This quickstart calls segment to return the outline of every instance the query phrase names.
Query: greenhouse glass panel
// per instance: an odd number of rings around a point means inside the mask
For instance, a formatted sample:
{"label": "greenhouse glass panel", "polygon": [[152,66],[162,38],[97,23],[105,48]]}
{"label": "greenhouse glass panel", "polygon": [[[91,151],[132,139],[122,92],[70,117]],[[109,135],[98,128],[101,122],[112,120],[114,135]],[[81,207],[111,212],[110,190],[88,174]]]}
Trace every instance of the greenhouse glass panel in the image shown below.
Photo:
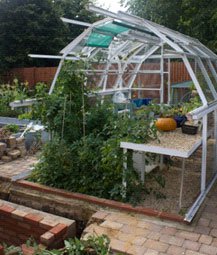
{"label": "greenhouse glass panel", "polygon": [[197,62],[196,70],[195,74],[202,90],[205,97],[208,103],[210,103],[214,101],[215,99],[209,87],[209,85],[208,85],[206,80],[200,67]]}
{"label": "greenhouse glass panel", "polygon": [[114,35],[120,34],[120,33],[128,31],[129,29],[125,27],[112,23],[108,23],[97,27],[96,30],[102,31],[106,32],[111,33]]}
{"label": "greenhouse glass panel", "polygon": [[209,76],[209,78],[210,78],[215,89],[217,92],[217,81],[214,76],[211,70],[209,65],[208,64],[206,60],[203,60],[203,63],[206,70]]}

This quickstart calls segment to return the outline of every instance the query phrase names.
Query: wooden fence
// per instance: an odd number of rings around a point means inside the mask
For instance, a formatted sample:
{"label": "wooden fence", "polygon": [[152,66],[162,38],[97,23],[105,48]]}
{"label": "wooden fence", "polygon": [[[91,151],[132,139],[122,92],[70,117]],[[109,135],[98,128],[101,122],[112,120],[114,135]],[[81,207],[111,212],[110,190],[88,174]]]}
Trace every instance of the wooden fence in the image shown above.
{"label": "wooden fence", "polygon": [[[26,81],[28,82],[30,87],[33,87],[36,83],[40,82],[44,82],[48,84],[50,84],[55,74],[57,68],[55,67],[32,67],[30,68],[15,68],[11,70],[7,73],[2,76],[1,78],[5,83],[10,82],[15,78],[19,78],[18,79],[23,82]],[[171,83],[176,83],[185,81],[190,80],[189,74],[188,73],[183,63],[181,62],[171,62]],[[142,78],[140,74],[140,76],[140,81]],[[147,74],[146,77],[147,79]]]}

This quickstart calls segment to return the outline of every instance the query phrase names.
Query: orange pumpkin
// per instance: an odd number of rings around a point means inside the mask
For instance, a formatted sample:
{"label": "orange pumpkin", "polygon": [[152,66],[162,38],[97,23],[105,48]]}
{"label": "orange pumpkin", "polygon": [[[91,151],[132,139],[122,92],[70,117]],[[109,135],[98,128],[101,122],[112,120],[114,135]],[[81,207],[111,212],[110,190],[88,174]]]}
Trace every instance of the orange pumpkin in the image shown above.
{"label": "orange pumpkin", "polygon": [[172,118],[158,118],[155,124],[158,130],[165,131],[172,131],[176,129],[177,125],[176,121]]}

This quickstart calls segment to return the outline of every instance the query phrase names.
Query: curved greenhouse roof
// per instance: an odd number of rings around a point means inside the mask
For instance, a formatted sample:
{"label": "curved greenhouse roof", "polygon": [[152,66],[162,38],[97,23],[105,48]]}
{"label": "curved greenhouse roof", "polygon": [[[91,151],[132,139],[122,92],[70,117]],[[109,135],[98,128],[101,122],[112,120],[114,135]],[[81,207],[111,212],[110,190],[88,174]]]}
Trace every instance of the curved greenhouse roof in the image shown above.
{"label": "curved greenhouse roof", "polygon": [[[113,93],[119,90],[127,91],[135,89],[135,82],[139,74],[146,74],[159,75],[161,82],[156,88],[150,87],[150,89],[158,90],[161,98],[161,102],[165,101],[165,87],[168,86],[167,91],[170,91],[170,81],[165,82],[165,77],[169,75],[169,67],[170,61],[182,62],[189,73],[190,78],[196,89],[204,106],[210,105],[217,100],[217,55],[205,46],[198,40],[155,23],[123,12],[113,13],[92,5],[88,9],[107,17],[92,24],[76,21],[69,20],[62,18],[63,21],[75,24],[86,26],[86,30],[59,52],[62,55],[57,57],[61,59],[58,71],[51,88],[52,91],[62,64],[65,59],[82,59],[100,65],[100,69],[95,66],[92,69],[92,75],[99,76],[95,81],[98,89],[98,93],[105,94]],[[156,63],[148,68],[143,65],[148,63]],[[109,76],[113,76],[113,82],[109,81]],[[89,75],[91,70],[86,71]],[[138,87],[137,89],[143,89]]]}

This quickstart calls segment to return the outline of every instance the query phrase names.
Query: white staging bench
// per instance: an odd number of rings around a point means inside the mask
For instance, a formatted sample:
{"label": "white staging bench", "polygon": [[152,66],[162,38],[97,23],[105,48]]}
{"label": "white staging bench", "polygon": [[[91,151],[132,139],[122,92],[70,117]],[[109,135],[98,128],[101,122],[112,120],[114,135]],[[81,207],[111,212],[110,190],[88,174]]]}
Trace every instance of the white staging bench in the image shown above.
{"label": "white staging bench", "polygon": [[[141,144],[126,142],[121,142],[120,147],[123,148],[124,155],[127,155],[127,150],[129,149],[135,151],[143,152],[144,158],[145,158],[145,153],[153,153],[161,155],[165,155],[174,156],[182,158],[182,167],[181,182],[179,202],[179,206],[181,209],[182,203],[183,183],[184,179],[185,165],[185,159],[191,156],[191,154],[202,144],[202,139],[200,135],[189,135],[181,133],[181,131],[177,129],[176,131],[159,133],[158,140],[154,140],[150,142],[145,144]],[[127,169],[127,162],[125,159],[124,164],[123,184],[126,188],[127,183],[125,178]],[[146,168],[145,159],[143,160],[144,166],[141,172],[141,179],[144,183]],[[161,168],[163,163],[162,156],[161,158]]]}

